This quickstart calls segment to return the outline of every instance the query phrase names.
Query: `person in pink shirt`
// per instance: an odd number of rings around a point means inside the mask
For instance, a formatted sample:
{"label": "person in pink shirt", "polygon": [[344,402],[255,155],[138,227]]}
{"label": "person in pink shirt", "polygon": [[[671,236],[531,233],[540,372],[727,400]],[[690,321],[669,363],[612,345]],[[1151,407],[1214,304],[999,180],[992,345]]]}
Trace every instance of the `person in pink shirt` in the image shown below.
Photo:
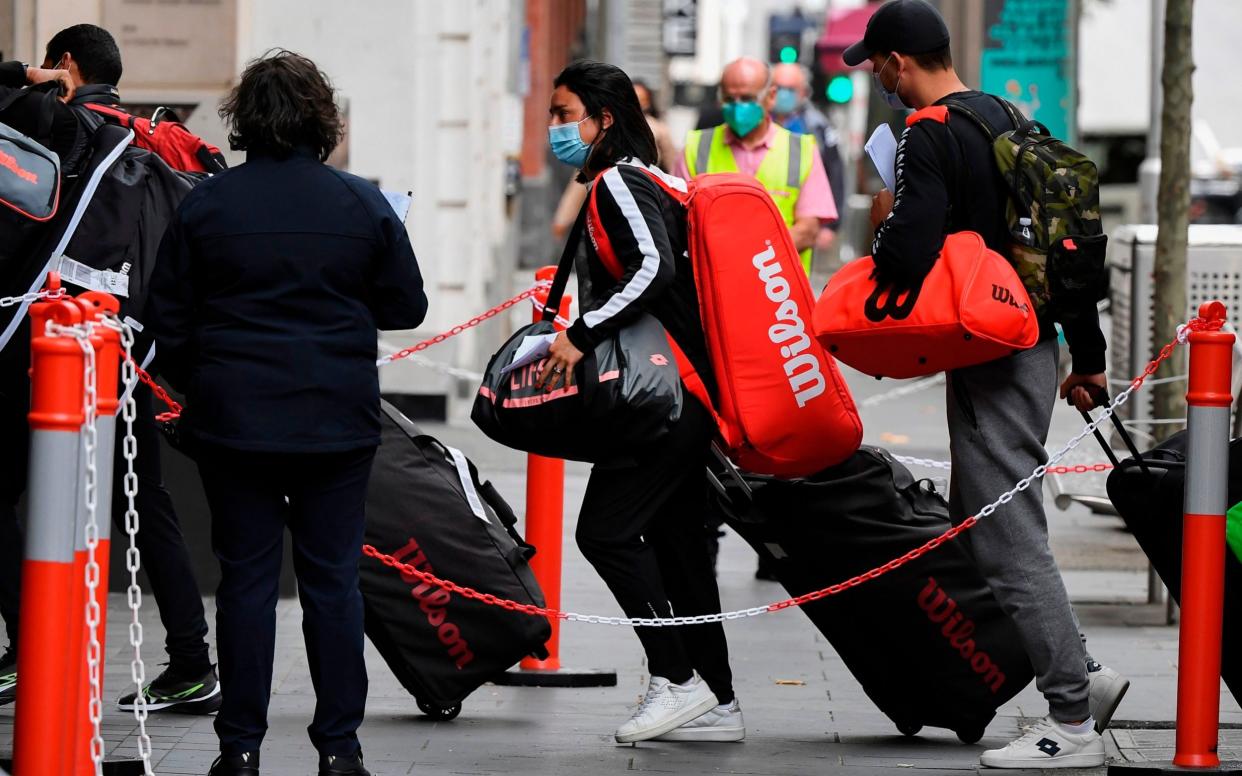
{"label": "person in pink shirt", "polygon": [[756,177],[770,193],[789,226],[795,246],[802,254],[804,268],[810,273],[812,251],[822,223],[837,218],[837,211],[824,167],[813,135],[795,135],[778,125],[770,116],[776,96],[769,65],[757,59],[742,57],[724,68],[719,89],[725,123],[714,128],[691,131],[687,136],[684,151],[678,158],[673,175],[687,179],[704,173],[737,172]]}

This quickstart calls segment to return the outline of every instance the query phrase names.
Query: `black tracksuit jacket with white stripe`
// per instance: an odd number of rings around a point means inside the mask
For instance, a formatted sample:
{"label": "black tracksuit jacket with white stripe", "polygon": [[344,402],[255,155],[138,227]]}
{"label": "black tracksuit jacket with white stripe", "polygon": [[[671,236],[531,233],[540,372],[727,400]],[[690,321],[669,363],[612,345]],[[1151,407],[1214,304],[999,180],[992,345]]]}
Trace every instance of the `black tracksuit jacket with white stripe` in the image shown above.
{"label": "black tracksuit jacket with white stripe", "polygon": [[[644,311],[656,317],[675,340],[715,398],[715,381],[707,350],[692,267],[687,250],[686,209],[650,177],[655,174],[675,189],[684,190],[685,182],[635,160],[623,160],[596,178],[592,194],[598,219],[589,216],[585,268],[580,261],[578,271],[582,315],[569,328],[566,335],[576,348],[586,353]],[[624,273],[618,281],[600,258],[600,251],[611,251]]]}

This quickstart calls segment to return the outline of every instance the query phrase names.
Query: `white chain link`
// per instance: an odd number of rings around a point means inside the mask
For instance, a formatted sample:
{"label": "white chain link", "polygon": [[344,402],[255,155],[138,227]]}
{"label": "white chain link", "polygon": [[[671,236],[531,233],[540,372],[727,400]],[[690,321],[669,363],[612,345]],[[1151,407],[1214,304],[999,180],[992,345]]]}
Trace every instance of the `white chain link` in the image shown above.
{"label": "white chain link", "polygon": [[85,571],[86,598],[85,619],[88,635],[86,654],[89,687],[88,716],[91,726],[89,753],[96,776],[102,776],[102,764],[104,756],[104,744],[101,733],[102,705],[102,649],[99,638],[101,612],[97,597],[101,573],[96,553],[99,543],[99,527],[97,519],[98,479],[97,454],[98,450],[97,417],[98,404],[96,355],[91,339],[91,324],[65,326],[49,321],[46,328],[48,335],[69,336],[76,339],[84,354],[84,422],[82,426],[82,445],[85,469],[84,505],[86,514],[85,541],[87,556]]}
{"label": "white chain link", "polygon": [[43,290],[36,292],[27,293],[19,296],[0,297],[0,308],[15,306],[23,304],[31,303],[45,299],[57,299],[66,295],[65,289],[58,289],[54,291]]}
{"label": "white chain link", "polygon": [[[449,364],[429,359],[419,354],[413,354],[402,360],[446,375],[454,378],[476,383],[482,382],[484,375],[474,371],[453,366]],[[393,357],[400,349],[386,343],[380,342],[380,348],[386,354],[377,360],[377,366],[382,367],[394,362]]]}
{"label": "white chain link", "polygon": [[868,397],[857,403],[860,408],[870,408],[886,402],[920,392],[929,388],[944,384],[945,380],[944,372],[922,379],[908,385],[904,385],[886,392]]}
{"label": "white chain link", "polygon": [[951,470],[951,462],[897,455],[893,455],[893,459],[904,465],[911,466],[916,466],[944,470]]}
{"label": "white chain link", "polygon": [[136,543],[140,524],[136,504],[139,482],[135,470],[135,462],[138,454],[136,438],[133,429],[136,418],[136,406],[133,394],[138,382],[136,366],[132,353],[134,338],[131,326],[110,319],[105,323],[120,331],[124,355],[122,361],[122,382],[124,393],[122,416],[125,423],[125,434],[122,450],[126,465],[123,487],[127,502],[124,525],[129,540],[126,555],[126,568],[129,573],[127,600],[131,615],[129,627],[129,641],[134,653],[130,663],[131,677],[136,689],[133,713],[138,726],[138,750],[146,776],[154,776],[151,764],[152,745],[146,726],[149,711],[147,707],[145,664],[142,655],[144,633],[140,618],[142,592],[138,582],[138,573],[141,567],[141,555]]}
{"label": "white chain link", "polygon": [[[564,620],[590,624],[629,627],[672,627],[723,622],[753,617],[781,610],[776,604],[712,614],[666,618],[639,618],[587,615],[571,612],[564,612]],[[1038,466],[1026,477],[991,503],[984,507],[975,515],[976,521],[990,517],[1002,506],[1011,502],[1019,493],[1028,489],[1032,483],[1044,476],[1049,468],[1056,465],[1112,415],[1118,407],[1125,403],[1137,388],[1132,383],[1129,388],[1116,396],[1104,410],[1100,416],[1086,425],[1082,430],[1057,452],[1051,455],[1047,462]],[[911,461],[924,461],[930,464],[942,463],[923,459],[905,459]]]}

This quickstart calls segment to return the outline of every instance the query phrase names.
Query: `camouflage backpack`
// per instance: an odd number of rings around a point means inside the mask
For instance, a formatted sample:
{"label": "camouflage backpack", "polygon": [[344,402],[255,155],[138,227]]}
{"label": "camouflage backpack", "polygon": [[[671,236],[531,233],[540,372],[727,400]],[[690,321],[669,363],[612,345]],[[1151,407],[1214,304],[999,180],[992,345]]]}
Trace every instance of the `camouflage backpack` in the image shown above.
{"label": "camouflage backpack", "polygon": [[1109,287],[1105,256],[1106,237],[1103,233],[1099,208],[1099,185],[1096,165],[1087,157],[1051,135],[1043,124],[1025,118],[1010,102],[994,97],[1004,108],[1015,128],[997,133],[982,116],[961,102],[947,101],[948,109],[972,120],[991,138],[997,166],[1010,192],[1006,215],[1013,242],[1011,259],[1038,313],[1064,321],[1084,306],[1103,300]]}

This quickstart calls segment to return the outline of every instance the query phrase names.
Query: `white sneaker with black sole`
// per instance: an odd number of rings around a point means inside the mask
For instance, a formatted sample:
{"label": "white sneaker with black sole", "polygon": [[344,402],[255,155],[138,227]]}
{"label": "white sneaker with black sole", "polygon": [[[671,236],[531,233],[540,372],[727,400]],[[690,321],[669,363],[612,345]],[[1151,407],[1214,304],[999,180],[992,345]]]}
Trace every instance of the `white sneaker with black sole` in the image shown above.
{"label": "white sneaker with black sole", "polygon": [[682,685],[674,684],[664,677],[652,676],[646,695],[633,716],[616,731],[615,738],[618,743],[631,743],[651,739],[666,733],[705,714],[718,705],[718,700],[705,683],[696,675]]}
{"label": "white sneaker with black sole", "polygon": [[736,698],[730,703],[719,705],[699,717],[653,739],[665,742],[734,742],[743,740],[745,736],[745,726],[739,702]]}
{"label": "white sneaker with black sole", "polygon": [[1087,663],[1089,686],[1089,702],[1090,712],[1095,721],[1095,731],[1102,734],[1111,721],[1120,702],[1130,686],[1130,681],[1116,671],[1091,660]]}
{"label": "white sneaker with black sole", "polygon": [[1042,769],[1099,767],[1105,763],[1105,749],[1102,737],[1091,728],[1081,734],[1072,733],[1049,716],[1030,726],[1022,736],[1001,749],[985,751],[980,757],[980,764],[985,767],[1007,769]]}

